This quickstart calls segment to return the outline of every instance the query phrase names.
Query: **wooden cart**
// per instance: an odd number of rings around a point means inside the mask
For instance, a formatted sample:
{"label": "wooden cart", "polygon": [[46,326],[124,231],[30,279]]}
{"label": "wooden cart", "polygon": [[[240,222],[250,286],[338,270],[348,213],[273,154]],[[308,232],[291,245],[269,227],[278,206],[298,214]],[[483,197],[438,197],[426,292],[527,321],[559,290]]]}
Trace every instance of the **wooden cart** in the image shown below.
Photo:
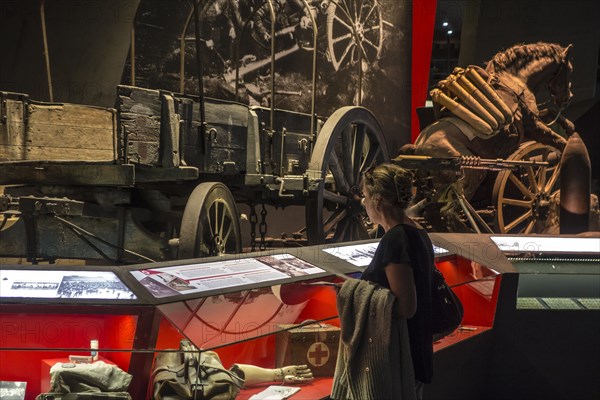
{"label": "wooden cart", "polygon": [[[110,109],[74,104],[44,103],[29,99],[26,94],[0,92],[0,185],[5,189],[0,195],[0,257],[25,257],[33,263],[64,258],[100,260],[109,264],[191,258],[241,252],[242,244],[237,203],[250,204],[251,248],[258,244],[255,226],[259,225],[260,248],[264,248],[267,230],[265,204],[279,206],[304,205],[306,210],[306,228],[302,230],[300,241],[312,244],[366,238],[367,232],[358,187],[361,172],[389,158],[381,127],[371,112],[363,107],[352,106],[340,108],[327,118],[317,116],[315,109],[316,66],[313,62],[312,103],[311,112],[306,114],[274,109],[276,91],[273,68],[277,57],[273,0],[264,0],[264,6],[271,10],[271,60],[263,66],[271,71],[271,108],[266,108],[204,97],[201,78],[197,96],[130,86],[117,86],[115,107]],[[200,2],[191,1],[196,31],[196,54],[200,54]],[[334,2],[325,7],[333,17],[342,3]],[[317,22],[311,12],[313,40],[317,41]],[[260,223],[256,211],[256,205],[263,205]],[[379,14],[377,3],[366,3]],[[202,71],[201,58],[197,57],[198,71]],[[315,3],[302,1],[308,10]]]}

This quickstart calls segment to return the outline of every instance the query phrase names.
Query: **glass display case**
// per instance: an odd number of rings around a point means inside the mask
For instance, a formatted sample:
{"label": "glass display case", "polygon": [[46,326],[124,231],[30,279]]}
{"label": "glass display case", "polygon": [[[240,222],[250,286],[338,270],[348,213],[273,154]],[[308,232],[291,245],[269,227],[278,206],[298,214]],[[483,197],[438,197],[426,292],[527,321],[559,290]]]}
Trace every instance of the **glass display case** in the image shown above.
{"label": "glass display case", "polygon": [[[151,364],[151,355],[131,350],[153,348],[151,341],[154,309],[145,293],[135,288],[128,282],[121,269],[116,267],[96,267],[46,266],[9,266],[3,265],[0,270],[0,378],[4,381],[26,381],[26,399],[31,399],[48,388],[49,380],[49,368],[56,362],[67,362],[70,355],[89,356],[92,350],[90,344],[92,340],[99,340],[100,360],[115,364],[124,370],[144,370],[146,362]],[[140,376],[134,376],[131,386],[132,395],[141,393],[144,383]]]}
{"label": "glass display case", "polygon": [[[552,236],[526,236],[492,235],[491,240],[499,246],[518,273],[515,297],[500,315],[499,322],[494,329],[495,335],[494,348],[488,370],[489,376],[495,377],[487,382],[486,391],[478,398],[515,398],[590,399],[598,396],[598,377],[600,373],[598,335],[600,331],[600,237]],[[532,381],[545,383],[542,385],[531,385]],[[579,382],[575,386],[570,382]]]}
{"label": "glass display case", "polygon": [[519,274],[519,284],[517,302],[517,309],[548,310],[600,310],[600,237],[513,236],[490,236],[490,238],[507,256]]}
{"label": "glass display case", "polygon": [[[516,271],[500,249],[485,235],[438,233],[431,233],[430,236],[434,245],[435,265],[443,274],[447,282],[462,301],[465,313],[461,326],[453,333],[434,344],[434,352],[473,337],[489,330],[493,327],[501,286],[502,275]],[[341,265],[361,271],[368,266],[377,248],[378,240],[324,246],[321,249],[322,257],[319,265]]]}
{"label": "glass display case", "polygon": [[[0,271],[0,381],[27,382],[26,399],[33,399],[36,395],[49,389],[49,368],[57,362],[69,362],[69,356],[91,355],[90,341],[97,340],[100,360],[116,365],[133,376],[129,391],[134,399],[146,399],[153,360],[157,352],[179,349],[179,341],[185,337],[202,349],[217,351],[225,367],[235,363],[243,363],[269,368],[274,367],[275,338],[280,326],[309,320],[338,326],[334,290],[325,283],[337,279],[336,274],[353,274],[352,270],[332,268],[330,272],[302,258],[311,250],[294,248],[293,254],[287,250],[188,261],[117,267],[13,266],[2,265]],[[331,379],[324,378],[302,389],[306,392],[321,391],[326,394],[331,384]],[[249,397],[250,390],[241,393],[239,398]]]}
{"label": "glass display case", "polygon": [[[298,325],[318,323],[339,328],[336,306],[336,292],[330,285],[348,276],[358,278],[370,261],[378,244],[378,239],[342,244],[280,249],[262,252],[201,259],[118,267],[2,266],[0,270],[1,331],[0,340],[0,380],[27,382],[27,399],[48,390],[48,370],[56,362],[66,362],[70,355],[91,355],[90,341],[98,340],[98,354],[103,361],[114,364],[134,376],[129,391],[134,399],[149,398],[148,387],[153,361],[157,353],[177,350],[181,339],[188,339],[201,349],[217,351],[225,368],[237,363],[273,368],[277,365],[276,340],[282,331]],[[431,234],[436,248],[436,264],[465,305],[465,317],[462,325],[454,334],[434,345],[437,351],[492,329],[503,273],[515,271],[490,238],[444,234]],[[295,398],[326,398],[331,388],[332,376],[321,376],[302,388]],[[245,399],[266,387],[243,389],[238,398]]]}

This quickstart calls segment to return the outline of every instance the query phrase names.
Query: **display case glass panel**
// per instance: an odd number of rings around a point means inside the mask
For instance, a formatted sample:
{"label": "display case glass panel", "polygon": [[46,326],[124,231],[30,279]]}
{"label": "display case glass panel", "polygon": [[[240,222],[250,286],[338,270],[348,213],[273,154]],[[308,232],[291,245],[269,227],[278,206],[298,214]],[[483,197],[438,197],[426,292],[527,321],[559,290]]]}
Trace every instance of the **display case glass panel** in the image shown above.
{"label": "display case glass panel", "polygon": [[218,347],[241,340],[276,333],[278,324],[289,324],[297,321],[308,300],[306,299],[298,304],[286,304],[282,298],[278,287],[272,288],[263,288],[206,297],[159,305],[158,309],[187,337],[199,347],[206,349]]}

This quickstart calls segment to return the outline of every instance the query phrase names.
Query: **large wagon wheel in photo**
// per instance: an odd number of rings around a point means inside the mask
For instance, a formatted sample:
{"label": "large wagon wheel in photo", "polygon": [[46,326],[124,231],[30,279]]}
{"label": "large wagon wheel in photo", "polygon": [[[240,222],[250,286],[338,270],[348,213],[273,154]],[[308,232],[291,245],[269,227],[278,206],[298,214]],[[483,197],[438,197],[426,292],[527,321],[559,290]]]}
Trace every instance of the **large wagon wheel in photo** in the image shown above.
{"label": "large wagon wheel in photo", "polygon": [[528,142],[510,156],[508,160],[516,160],[549,162],[549,166],[528,166],[514,170],[504,170],[499,173],[495,181],[493,192],[493,204],[497,210],[495,225],[496,232],[503,233],[519,234],[540,233],[546,228],[546,224],[552,204],[559,190],[560,160],[560,151],[556,148],[535,142]]}
{"label": "large wagon wheel in photo", "polygon": [[389,156],[382,130],[378,122],[371,112],[365,108],[349,106],[338,109],[330,116],[320,131],[310,159],[309,172],[320,178],[318,188],[311,196],[306,205],[306,230],[309,244],[317,244],[329,241],[335,242],[368,239],[366,215],[361,204],[359,183],[362,173],[373,166],[389,161]]}
{"label": "large wagon wheel in photo", "polygon": [[328,52],[332,65],[337,72],[343,64],[356,62],[360,58],[370,63],[374,62],[380,55],[383,43],[383,28],[384,24],[381,9],[377,0],[331,0],[327,10],[327,32]]}
{"label": "large wagon wheel in photo", "polygon": [[178,259],[186,259],[237,253],[242,253],[241,237],[238,212],[233,196],[228,188],[223,183],[207,182],[197,186],[190,196],[185,207],[181,224],[179,244]]}

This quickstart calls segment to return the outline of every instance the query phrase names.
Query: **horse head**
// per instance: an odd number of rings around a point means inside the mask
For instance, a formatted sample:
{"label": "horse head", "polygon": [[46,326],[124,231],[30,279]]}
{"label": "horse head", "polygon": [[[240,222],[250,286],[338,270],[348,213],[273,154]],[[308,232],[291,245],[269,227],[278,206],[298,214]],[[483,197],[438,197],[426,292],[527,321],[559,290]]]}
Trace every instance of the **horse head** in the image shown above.
{"label": "horse head", "polygon": [[532,44],[520,44],[498,53],[489,61],[486,67],[487,71],[501,76],[518,79],[539,101],[540,93],[543,89],[547,90],[546,99],[549,95],[548,101],[543,103],[551,102],[560,110],[564,109],[570,102],[572,97],[570,77],[572,70],[570,53],[572,49],[572,45],[565,47],[556,44],[539,42]]}
{"label": "horse head", "polygon": [[551,96],[553,103],[557,106],[559,110],[562,110],[568,106],[573,96],[571,89],[571,81],[570,76],[572,72],[571,56],[570,54],[573,48],[572,44],[569,44],[560,55],[560,60],[559,67],[554,76],[549,82],[547,86]]}

